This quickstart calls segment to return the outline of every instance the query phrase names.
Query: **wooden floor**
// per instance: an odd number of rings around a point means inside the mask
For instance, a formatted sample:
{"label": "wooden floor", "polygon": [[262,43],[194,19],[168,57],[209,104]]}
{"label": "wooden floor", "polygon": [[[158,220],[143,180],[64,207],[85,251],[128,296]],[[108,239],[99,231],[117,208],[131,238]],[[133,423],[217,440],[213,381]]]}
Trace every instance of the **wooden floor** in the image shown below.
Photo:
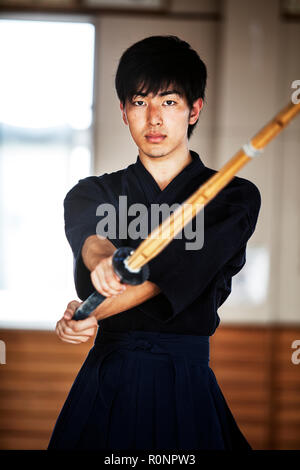
{"label": "wooden floor", "polygon": [[[221,326],[211,339],[210,365],[214,372],[225,397],[238,424],[254,449],[300,449],[300,365],[293,364],[291,358],[294,351],[291,347],[293,341],[300,338],[300,327],[232,327]],[[6,343],[6,364],[0,365],[0,449],[45,449],[57,417],[75,377],[92,344],[72,345],[61,342],[53,332],[12,330],[0,330],[0,339]]]}

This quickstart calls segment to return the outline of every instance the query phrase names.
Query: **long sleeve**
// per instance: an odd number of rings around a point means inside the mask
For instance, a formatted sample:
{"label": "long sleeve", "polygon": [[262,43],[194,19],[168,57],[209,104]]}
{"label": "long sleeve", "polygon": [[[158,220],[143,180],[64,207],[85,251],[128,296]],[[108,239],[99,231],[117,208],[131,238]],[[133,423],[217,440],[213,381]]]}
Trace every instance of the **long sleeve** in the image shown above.
{"label": "long sleeve", "polygon": [[[65,231],[66,235],[74,256],[74,280],[77,293],[80,299],[85,300],[94,290],[90,277],[90,273],[83,262],[81,254],[82,247],[85,241],[88,237],[97,233],[97,225],[103,216],[99,216],[97,209],[100,204],[106,203],[111,203],[113,208],[113,202],[111,196],[105,185],[101,184],[99,177],[89,177],[79,181],[77,185],[69,191],[65,198],[64,203]],[[116,239],[111,239],[112,243],[117,247],[118,243]],[[114,218],[112,218],[110,223],[114,223]],[[113,230],[114,226],[109,228]]]}

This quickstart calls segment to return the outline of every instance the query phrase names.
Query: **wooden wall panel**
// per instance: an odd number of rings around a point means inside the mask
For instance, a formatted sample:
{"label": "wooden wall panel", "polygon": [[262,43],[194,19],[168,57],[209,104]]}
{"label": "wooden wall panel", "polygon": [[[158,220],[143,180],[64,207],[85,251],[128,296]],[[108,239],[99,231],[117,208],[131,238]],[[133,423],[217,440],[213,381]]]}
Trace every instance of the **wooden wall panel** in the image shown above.
{"label": "wooden wall panel", "polygon": [[300,326],[290,327],[285,326],[261,327],[227,327],[218,328],[211,341],[211,364],[225,397],[237,422],[254,449],[274,449],[287,450],[300,449],[300,365],[293,364],[291,358],[293,351],[291,344],[296,339],[300,339]]}
{"label": "wooden wall panel", "polygon": [[6,364],[0,366],[0,449],[46,449],[49,439],[57,417],[77,373],[92,344],[72,345],[60,341],[54,332],[38,331],[4,330],[0,332],[0,337],[6,344]]}
{"label": "wooden wall panel", "polygon": [[211,341],[211,366],[214,371],[220,386],[231,410],[241,430],[254,449],[265,449],[268,444],[268,426],[269,408],[268,403],[269,387],[269,369],[268,364],[269,352],[269,332],[263,328],[255,327],[247,328],[219,327]]}
{"label": "wooden wall panel", "polygon": [[293,364],[291,359],[292,353],[296,350],[291,348],[292,343],[296,339],[300,340],[300,329],[287,328],[276,332],[276,348],[274,348],[274,388],[273,401],[276,412],[273,417],[272,425],[276,432],[272,437],[272,443],[275,448],[282,449],[300,449],[300,364]]}
{"label": "wooden wall panel", "polygon": [[[254,449],[300,449],[300,365],[293,364],[291,360],[292,351],[291,344],[296,339],[300,339],[300,327],[247,327],[221,326],[211,339],[210,365],[214,372],[227,402],[237,422]],[[61,342],[53,332],[37,331],[1,330],[0,337],[7,344],[6,365],[0,365],[0,449],[46,449],[56,419],[71,386],[92,344],[72,345]]]}

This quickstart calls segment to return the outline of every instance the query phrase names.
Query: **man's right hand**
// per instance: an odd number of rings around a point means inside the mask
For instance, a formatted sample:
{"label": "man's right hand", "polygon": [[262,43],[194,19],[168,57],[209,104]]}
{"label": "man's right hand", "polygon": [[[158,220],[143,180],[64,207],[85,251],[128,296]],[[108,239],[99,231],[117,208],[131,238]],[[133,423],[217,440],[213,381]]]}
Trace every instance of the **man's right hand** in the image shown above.
{"label": "man's right hand", "polygon": [[122,293],[126,290],[126,286],[120,282],[120,279],[114,271],[112,264],[112,258],[116,248],[108,239],[100,238],[96,235],[92,235],[87,238],[84,243],[82,249],[82,258],[86,267],[91,273],[91,279],[94,286],[97,291],[106,297],[115,296]]}
{"label": "man's right hand", "polygon": [[115,296],[122,293],[126,290],[126,285],[122,284],[119,277],[114,271],[112,263],[112,255],[102,259],[91,273],[91,279],[94,286],[96,290],[106,297]]}

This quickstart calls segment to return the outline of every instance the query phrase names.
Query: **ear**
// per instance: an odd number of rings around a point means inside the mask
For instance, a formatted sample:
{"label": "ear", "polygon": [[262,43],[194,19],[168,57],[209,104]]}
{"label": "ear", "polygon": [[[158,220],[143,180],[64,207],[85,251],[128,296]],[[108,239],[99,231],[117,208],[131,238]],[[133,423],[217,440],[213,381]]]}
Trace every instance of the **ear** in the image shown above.
{"label": "ear", "polygon": [[190,112],[189,120],[189,124],[191,125],[196,123],[199,117],[200,112],[203,107],[203,100],[202,98],[198,98],[193,104],[193,105]]}
{"label": "ear", "polygon": [[121,108],[123,123],[124,121],[125,125],[128,125],[128,121],[127,119],[125,107],[122,103],[121,101],[120,103],[120,110]]}

